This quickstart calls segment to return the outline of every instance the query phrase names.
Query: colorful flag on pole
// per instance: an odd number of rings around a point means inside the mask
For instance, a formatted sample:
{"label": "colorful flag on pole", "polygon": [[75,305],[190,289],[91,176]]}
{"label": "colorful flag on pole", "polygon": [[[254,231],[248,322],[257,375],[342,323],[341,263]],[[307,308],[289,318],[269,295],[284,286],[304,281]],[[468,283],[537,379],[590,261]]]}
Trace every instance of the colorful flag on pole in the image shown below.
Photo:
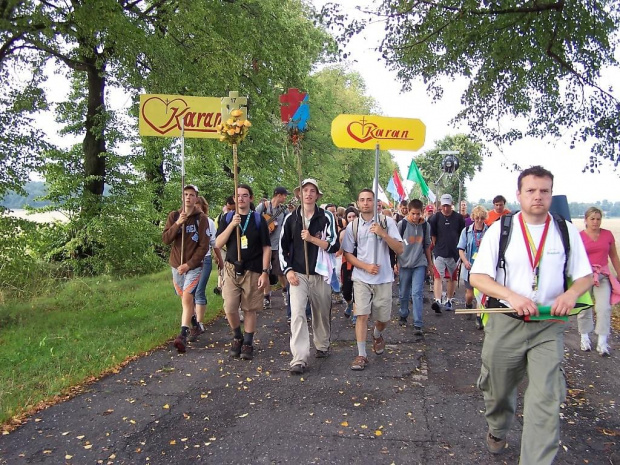
{"label": "colorful flag on pole", "polygon": [[393,181],[395,186],[398,193],[399,201],[401,201],[405,198],[406,194],[405,190],[403,186],[399,175],[397,171],[398,170],[394,170],[393,175]]}
{"label": "colorful flag on pole", "polygon": [[396,187],[393,176],[389,181],[386,188],[386,192],[390,194],[395,201],[400,201],[400,196]]}
{"label": "colorful flag on pole", "polygon": [[428,187],[417,165],[414,160],[412,160],[407,177],[407,179],[419,184],[423,195],[429,198],[432,202],[436,202],[436,196]]}
{"label": "colorful flag on pole", "polygon": [[392,205],[381,186],[379,184],[378,187],[378,199],[382,201],[391,206]]}

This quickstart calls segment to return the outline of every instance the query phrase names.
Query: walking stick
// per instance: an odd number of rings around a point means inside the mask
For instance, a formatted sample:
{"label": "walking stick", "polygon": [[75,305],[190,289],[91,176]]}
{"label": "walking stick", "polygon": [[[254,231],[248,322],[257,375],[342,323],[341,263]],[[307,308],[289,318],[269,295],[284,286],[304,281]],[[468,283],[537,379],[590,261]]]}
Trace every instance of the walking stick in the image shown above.
{"label": "walking stick", "polygon": [[[302,220],[302,229],[305,229],[305,212],[303,200],[302,183],[301,151],[300,142],[297,136],[293,145],[297,161],[297,165],[300,199],[300,209]],[[304,257],[305,261],[306,277],[309,278],[309,267],[308,250],[307,241],[303,241],[304,249]]]}
{"label": "walking stick", "polygon": [[[184,191],[185,185],[185,166],[184,143],[184,118],[181,118],[181,179],[182,201],[182,212],[185,213]],[[180,259],[181,266],[184,262],[184,251],[185,227],[185,223],[183,223],[182,228],[181,246]]]}
{"label": "walking stick", "polygon": [[[234,188],[234,192],[235,210],[237,214],[239,212],[238,205],[238,196],[237,192],[238,188],[238,166],[237,143],[232,144],[233,158],[233,170]],[[240,224],[236,229],[237,255],[237,260],[241,262],[241,237]]]}

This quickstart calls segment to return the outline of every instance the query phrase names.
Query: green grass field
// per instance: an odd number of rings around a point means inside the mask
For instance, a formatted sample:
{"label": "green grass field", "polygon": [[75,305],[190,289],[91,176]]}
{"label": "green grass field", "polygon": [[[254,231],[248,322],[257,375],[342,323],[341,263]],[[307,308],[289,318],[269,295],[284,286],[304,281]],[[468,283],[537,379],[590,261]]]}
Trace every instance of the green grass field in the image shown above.
{"label": "green grass field", "polygon": [[[31,410],[39,404],[68,393],[70,388],[115,369],[127,359],[162,345],[178,333],[181,313],[181,303],[172,288],[170,270],[155,274],[118,281],[107,278],[77,279],[70,282],[52,296],[21,303],[8,302],[0,307],[0,424],[8,424],[11,419]],[[213,272],[207,287],[208,310],[205,320],[210,321],[222,309],[222,299],[211,292],[217,281],[217,273]]]}

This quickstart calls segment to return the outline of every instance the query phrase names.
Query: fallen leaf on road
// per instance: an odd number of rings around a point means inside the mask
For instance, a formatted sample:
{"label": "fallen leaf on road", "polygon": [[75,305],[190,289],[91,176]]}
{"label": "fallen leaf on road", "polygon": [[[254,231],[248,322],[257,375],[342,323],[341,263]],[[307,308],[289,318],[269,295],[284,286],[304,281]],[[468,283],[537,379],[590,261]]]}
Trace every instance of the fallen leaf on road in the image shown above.
{"label": "fallen leaf on road", "polygon": [[339,424],[344,427],[348,427],[348,422],[346,421],[344,421]]}
{"label": "fallen leaf on road", "polygon": [[168,443],[171,445],[176,445],[176,440],[172,440]]}
{"label": "fallen leaf on road", "polygon": [[165,404],[163,407],[163,409],[169,409],[170,408],[169,404]]}
{"label": "fallen leaf on road", "polygon": [[245,413],[241,415],[237,418],[244,418],[248,416],[248,413]]}
{"label": "fallen leaf on road", "polygon": [[375,433],[376,436],[382,436],[382,434],[383,434],[381,430],[376,430]]}

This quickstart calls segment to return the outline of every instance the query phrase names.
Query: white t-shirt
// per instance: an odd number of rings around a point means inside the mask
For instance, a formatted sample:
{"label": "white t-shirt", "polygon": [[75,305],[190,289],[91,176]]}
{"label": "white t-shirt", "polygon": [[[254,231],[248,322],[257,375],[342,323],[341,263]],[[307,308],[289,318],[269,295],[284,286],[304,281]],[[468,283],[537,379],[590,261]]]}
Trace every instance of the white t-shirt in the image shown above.
{"label": "white t-shirt", "polygon": [[[505,254],[505,262],[506,277],[504,281],[504,271],[497,266],[501,228],[501,221],[494,222],[485,234],[479,248],[478,254],[470,273],[475,274],[485,274],[520,295],[533,299],[536,295],[532,288],[534,273],[529,258],[519,219],[520,212],[513,217],[509,241]],[[538,305],[547,306],[552,305],[555,299],[564,292],[563,285],[563,274],[565,255],[560,231],[552,219],[549,229],[540,262],[540,270],[537,295],[535,300]],[[574,280],[589,275],[592,271],[583,243],[575,226],[567,222],[570,244],[570,254],[567,270],[569,276]],[[527,224],[534,244],[538,246],[544,229],[544,224],[538,225],[531,225]]]}
{"label": "white t-shirt", "polygon": [[[375,275],[370,274],[360,268],[354,267],[352,274],[352,281],[359,281],[369,284],[381,284],[393,282],[394,278],[393,270],[390,262],[389,247],[386,242],[369,231],[374,219],[366,222],[360,216],[357,234],[357,258],[366,263],[374,263],[374,255],[375,243],[379,244],[378,247],[377,259],[379,267],[379,272]],[[341,247],[345,252],[353,253],[355,242],[353,232],[354,221],[347,225],[343,240]],[[386,217],[387,234],[402,243],[402,240],[395,221],[390,217]]]}
{"label": "white t-shirt", "polygon": [[207,231],[206,230],[206,234],[209,238],[210,247],[205,256],[206,257],[211,256],[211,251],[213,247],[215,247],[216,232],[217,232],[214,221],[210,218],[208,218],[208,223],[209,227]]}

